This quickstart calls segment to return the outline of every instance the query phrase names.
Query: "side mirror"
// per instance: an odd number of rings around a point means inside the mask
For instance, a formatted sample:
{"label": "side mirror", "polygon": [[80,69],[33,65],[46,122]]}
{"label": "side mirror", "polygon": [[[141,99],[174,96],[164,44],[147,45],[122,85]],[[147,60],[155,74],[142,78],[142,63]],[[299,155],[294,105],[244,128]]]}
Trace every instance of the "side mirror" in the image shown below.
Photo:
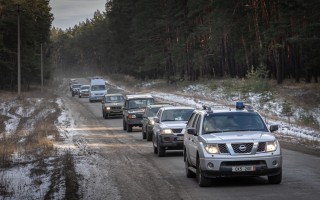
{"label": "side mirror", "polygon": [[187,128],[187,133],[191,135],[197,136],[197,132],[196,129],[192,128]]}
{"label": "side mirror", "polygon": [[155,123],[159,123],[159,118],[158,117],[154,117],[154,121]]}
{"label": "side mirror", "polygon": [[277,125],[271,125],[270,127],[270,131],[273,132],[278,130],[279,128],[279,126]]}

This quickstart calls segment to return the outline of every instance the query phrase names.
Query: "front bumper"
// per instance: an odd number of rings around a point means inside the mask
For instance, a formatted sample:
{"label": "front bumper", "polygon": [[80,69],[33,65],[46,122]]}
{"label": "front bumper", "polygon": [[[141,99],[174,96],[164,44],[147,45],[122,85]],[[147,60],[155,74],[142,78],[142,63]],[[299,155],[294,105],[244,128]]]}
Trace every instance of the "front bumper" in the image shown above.
{"label": "front bumper", "polygon": [[115,115],[119,116],[123,114],[122,110],[114,110],[110,109],[112,110],[105,110],[105,113],[109,115],[115,116]]}
{"label": "front bumper", "polygon": [[127,123],[132,126],[137,126],[142,127],[142,118],[130,118],[132,119],[127,119]]}
{"label": "front bumper", "polygon": [[183,134],[182,136],[172,135],[160,135],[159,138],[160,139],[159,144],[161,147],[165,147],[166,149],[177,150],[183,150],[184,141],[183,140]]}
{"label": "front bumper", "polygon": [[87,93],[81,93],[81,91],[79,95],[82,97],[89,97],[89,94]]}
{"label": "front bumper", "polygon": [[[211,178],[220,177],[225,177],[248,176],[268,176],[280,174],[282,169],[282,156],[266,156],[264,157],[244,158],[238,159],[240,158],[231,158],[227,159],[217,158],[200,158],[200,164],[205,177]],[[237,171],[239,172],[232,171],[232,167],[252,167],[253,170],[247,171]]]}
{"label": "front bumper", "polygon": [[92,101],[102,101],[104,97],[105,96],[89,96],[89,100]]}

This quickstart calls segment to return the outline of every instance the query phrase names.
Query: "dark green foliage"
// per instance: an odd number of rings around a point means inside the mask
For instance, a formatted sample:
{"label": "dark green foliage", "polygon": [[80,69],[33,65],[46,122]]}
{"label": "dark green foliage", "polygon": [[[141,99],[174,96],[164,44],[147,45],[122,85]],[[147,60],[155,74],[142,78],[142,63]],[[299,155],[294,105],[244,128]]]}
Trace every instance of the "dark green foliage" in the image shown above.
{"label": "dark green foliage", "polygon": [[13,89],[17,83],[17,63],[18,23],[18,12],[20,15],[21,61],[21,73],[22,87],[28,87],[31,82],[40,82],[40,70],[41,60],[40,62],[41,45],[49,42],[50,27],[53,19],[51,12],[50,14],[49,0],[19,0],[19,10],[17,1],[0,0],[0,77],[0,89]]}
{"label": "dark green foliage", "polygon": [[[320,2],[316,0],[305,1],[299,0],[227,0],[162,0],[158,1],[140,0],[111,0],[106,5],[106,11],[100,19],[93,19],[61,33],[56,39],[54,47],[54,63],[61,62],[57,67],[63,69],[87,69],[88,66],[102,72],[129,74],[141,79],[166,78],[168,82],[174,83],[178,80],[188,80],[192,81],[224,77],[247,78],[248,72],[254,66],[253,70],[263,81],[255,85],[259,87],[267,87],[266,83],[267,79],[276,79],[279,84],[285,79],[294,78],[298,82],[303,79],[307,82],[317,81],[320,73],[320,56]],[[264,73],[260,74],[260,66],[264,67]]]}

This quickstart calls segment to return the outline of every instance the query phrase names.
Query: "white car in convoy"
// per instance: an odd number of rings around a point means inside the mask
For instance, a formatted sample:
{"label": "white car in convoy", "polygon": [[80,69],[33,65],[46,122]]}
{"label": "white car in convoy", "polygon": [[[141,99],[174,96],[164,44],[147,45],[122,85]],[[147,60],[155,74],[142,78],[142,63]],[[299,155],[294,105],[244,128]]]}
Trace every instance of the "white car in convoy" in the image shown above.
{"label": "white car in convoy", "polygon": [[152,137],[154,153],[157,153],[159,157],[165,156],[166,150],[183,150],[183,145],[184,135],[182,131],[186,126],[186,124],[195,108],[189,107],[181,107],[170,106],[168,107],[161,107],[154,118],[153,137]]}
{"label": "white car in convoy", "polygon": [[237,102],[236,109],[225,108],[213,109],[209,108],[202,110],[194,110],[185,130],[184,145],[184,157],[186,176],[189,178],[196,176],[199,187],[208,186],[214,178],[221,177],[258,176],[267,176],[270,184],[277,184],[281,183],[282,177],[282,156],[280,146],[278,141],[271,132],[278,130],[278,125],[272,125],[268,128],[261,116],[255,111],[249,107],[246,108],[242,102]]}
{"label": "white car in convoy", "polygon": [[89,102],[100,101],[102,101],[105,95],[106,93],[107,95],[107,88],[105,80],[100,78],[93,78],[92,80],[91,78],[89,93]]}

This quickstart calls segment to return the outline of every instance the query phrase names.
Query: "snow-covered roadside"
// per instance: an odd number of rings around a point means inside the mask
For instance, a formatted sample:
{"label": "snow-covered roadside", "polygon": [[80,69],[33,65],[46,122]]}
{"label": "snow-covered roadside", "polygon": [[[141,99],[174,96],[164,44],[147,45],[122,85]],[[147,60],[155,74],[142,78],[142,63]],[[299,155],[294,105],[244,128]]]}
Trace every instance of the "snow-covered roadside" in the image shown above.
{"label": "snow-covered roadside", "polygon": [[[50,189],[51,183],[50,179],[55,170],[54,166],[56,161],[54,155],[51,157],[42,157],[41,153],[50,148],[42,146],[38,149],[26,148],[26,146],[39,145],[39,143],[29,143],[33,136],[36,123],[47,118],[51,114],[55,113],[57,111],[50,102],[46,102],[41,98],[27,98],[22,101],[20,100],[14,100],[1,103],[0,108],[0,115],[5,116],[6,120],[2,122],[5,127],[0,134],[1,144],[3,148],[11,149],[7,151],[1,152],[2,160],[6,159],[8,163],[7,167],[2,164],[2,168],[0,168],[0,197],[4,199],[44,199]],[[63,191],[60,190],[54,195],[56,199],[63,199]],[[24,152],[28,149],[33,152]],[[40,135],[38,135],[38,140],[41,140]],[[53,138],[52,134],[47,136]],[[17,144],[12,143],[17,141]]]}
{"label": "snow-covered roadside", "polygon": [[[304,127],[294,124],[294,120],[290,123],[286,122],[288,117],[284,116],[281,112],[283,108],[283,100],[279,99],[279,102],[273,101],[268,101],[262,105],[260,103],[260,99],[264,98],[268,99],[271,94],[269,93],[262,95],[261,94],[249,93],[248,97],[246,97],[246,102],[253,106],[260,113],[264,116],[266,121],[268,125],[273,124],[279,124],[279,129],[278,134],[287,137],[291,140],[295,141],[302,140],[300,139],[309,141],[310,146],[315,144],[314,148],[320,149],[320,133],[313,129],[308,127]],[[158,83],[156,82],[151,83],[141,83],[135,88],[142,88],[148,91],[155,97],[166,101],[173,102],[180,104],[191,106],[198,108],[202,108],[203,105],[213,105],[222,104],[228,106],[234,106],[236,101],[242,100],[239,94],[229,95],[224,94],[221,88],[218,88],[214,91],[204,85],[200,84],[190,85],[181,89],[181,91],[177,91],[174,93],[162,92],[158,90],[153,92],[152,87]],[[320,105],[314,109],[313,113],[320,125]],[[294,115],[299,115],[299,109],[295,109]],[[108,81],[109,85],[111,81]],[[121,88],[118,85],[117,88]]]}

